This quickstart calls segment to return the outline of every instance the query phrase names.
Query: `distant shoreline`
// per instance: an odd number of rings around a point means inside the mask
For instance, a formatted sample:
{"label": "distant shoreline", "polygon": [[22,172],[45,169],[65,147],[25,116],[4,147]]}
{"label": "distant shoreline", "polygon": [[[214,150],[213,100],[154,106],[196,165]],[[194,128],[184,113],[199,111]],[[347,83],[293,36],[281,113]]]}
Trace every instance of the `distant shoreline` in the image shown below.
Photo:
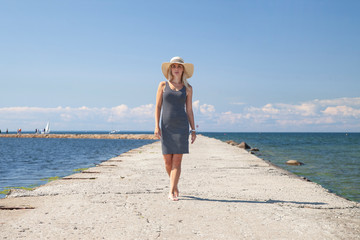
{"label": "distant shoreline", "polygon": [[0,134],[1,139],[2,138],[63,138],[84,139],[140,139],[153,140],[157,140],[157,138],[152,134],[28,134],[26,133],[22,134],[18,134],[14,133],[16,134]]}

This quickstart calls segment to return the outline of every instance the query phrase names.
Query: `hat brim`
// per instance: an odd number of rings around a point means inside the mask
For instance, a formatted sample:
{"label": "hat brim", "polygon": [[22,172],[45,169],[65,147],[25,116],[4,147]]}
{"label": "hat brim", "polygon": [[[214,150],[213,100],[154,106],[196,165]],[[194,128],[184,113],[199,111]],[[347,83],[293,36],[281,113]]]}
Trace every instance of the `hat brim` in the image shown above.
{"label": "hat brim", "polygon": [[[180,64],[184,66],[184,71],[186,75],[187,78],[191,78],[193,74],[194,70],[194,65],[190,63],[178,63],[176,64]],[[164,75],[167,80],[168,78],[168,70],[171,64],[175,64],[174,63],[166,62],[164,63],[162,63],[162,69],[163,75]]]}

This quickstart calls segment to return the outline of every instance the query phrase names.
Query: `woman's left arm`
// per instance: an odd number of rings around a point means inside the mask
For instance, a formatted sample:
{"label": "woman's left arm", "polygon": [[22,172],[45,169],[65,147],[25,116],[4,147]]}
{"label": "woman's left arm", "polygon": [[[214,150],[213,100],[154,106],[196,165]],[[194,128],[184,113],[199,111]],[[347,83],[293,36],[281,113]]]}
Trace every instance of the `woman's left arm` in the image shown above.
{"label": "woman's left arm", "polygon": [[195,125],[194,120],[194,116],[192,106],[192,100],[193,90],[191,86],[187,89],[186,107],[186,111],[188,118],[190,126],[193,131],[191,133],[191,143],[193,143],[194,142],[196,138]]}

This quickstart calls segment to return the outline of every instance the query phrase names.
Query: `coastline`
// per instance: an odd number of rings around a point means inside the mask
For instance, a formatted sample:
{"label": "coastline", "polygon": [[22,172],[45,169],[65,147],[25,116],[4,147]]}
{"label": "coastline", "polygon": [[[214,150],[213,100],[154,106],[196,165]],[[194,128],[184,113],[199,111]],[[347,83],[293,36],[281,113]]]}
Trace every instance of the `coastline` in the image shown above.
{"label": "coastline", "polygon": [[33,134],[23,133],[21,134],[0,134],[0,137],[5,138],[63,138],[82,139],[142,139],[153,140],[157,140],[153,134]]}
{"label": "coastline", "polygon": [[5,199],[0,199],[0,207],[19,210],[0,210],[0,236],[10,238],[19,237],[56,239],[61,238],[148,239],[175,239],[179,236],[189,239],[236,239],[240,237],[254,239],[360,239],[360,204],[337,196],[315,183],[305,181],[298,176],[271,164],[243,150],[216,139],[199,136],[197,142],[190,146],[190,154],[184,155],[182,175],[180,185],[181,196],[179,202],[171,202],[167,200],[168,178],[163,167],[159,142],[152,143],[120,155],[87,170],[41,186],[32,191],[14,191]]}

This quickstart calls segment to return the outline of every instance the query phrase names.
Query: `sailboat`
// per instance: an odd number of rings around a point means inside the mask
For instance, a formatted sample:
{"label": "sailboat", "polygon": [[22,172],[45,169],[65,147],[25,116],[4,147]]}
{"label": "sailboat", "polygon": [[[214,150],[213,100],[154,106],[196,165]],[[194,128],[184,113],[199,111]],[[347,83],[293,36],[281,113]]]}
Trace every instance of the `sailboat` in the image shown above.
{"label": "sailboat", "polygon": [[45,131],[40,132],[43,134],[49,134],[50,132],[49,122],[47,122],[47,124],[44,130]]}
{"label": "sailboat", "polygon": [[108,133],[111,134],[115,134],[121,131],[117,130],[112,130]]}
{"label": "sailboat", "polygon": [[111,124],[112,126],[112,130],[108,133],[111,134],[115,134],[121,131],[117,130],[116,131],[113,127],[114,124],[112,123],[114,122],[113,119],[113,113],[111,113],[111,117],[107,120],[109,121],[113,124]]}

